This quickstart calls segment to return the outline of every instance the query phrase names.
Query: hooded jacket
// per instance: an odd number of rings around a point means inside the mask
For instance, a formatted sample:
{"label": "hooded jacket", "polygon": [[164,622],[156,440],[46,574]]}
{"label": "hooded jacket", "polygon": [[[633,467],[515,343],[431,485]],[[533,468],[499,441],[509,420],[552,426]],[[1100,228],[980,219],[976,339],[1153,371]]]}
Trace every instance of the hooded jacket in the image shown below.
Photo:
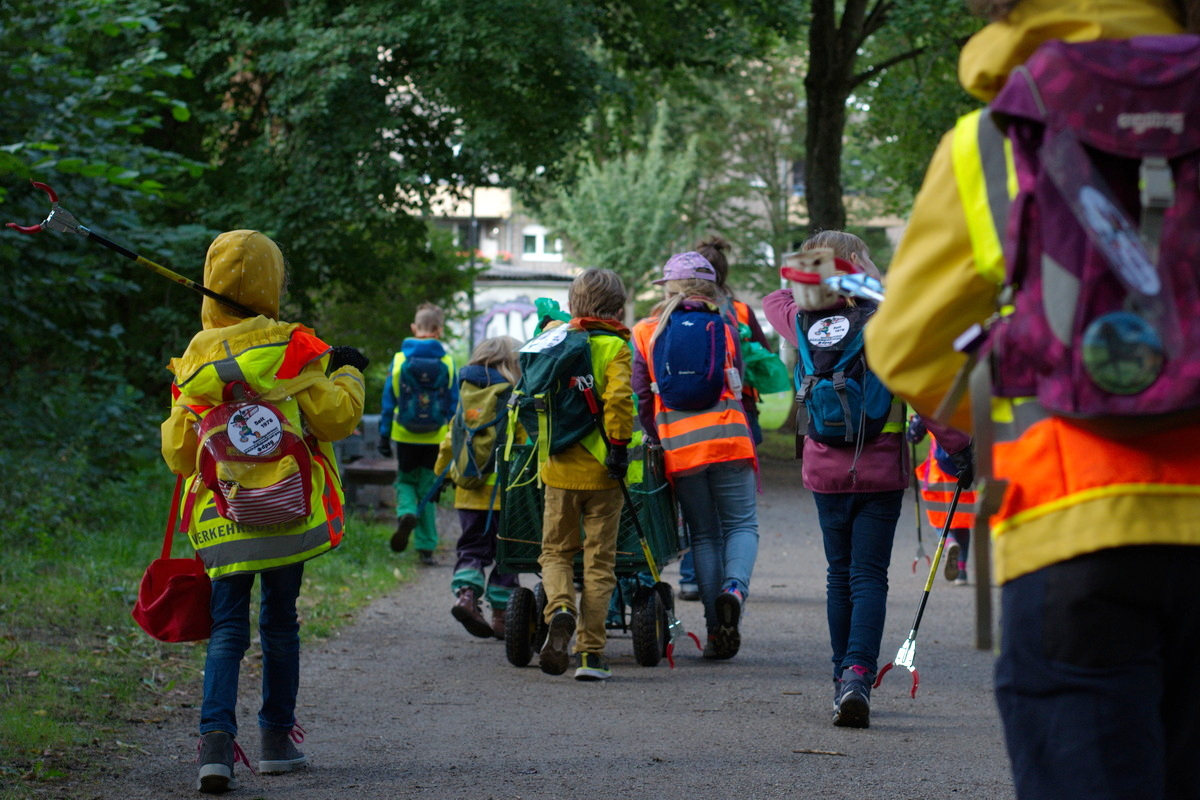
{"label": "hooded jacket", "polygon": [[[1052,418],[1036,425],[1038,458],[1009,465],[1002,476],[1010,481],[1003,503],[1015,512],[994,530],[996,579],[1002,583],[1046,566],[1107,547],[1142,544],[1200,544],[1200,489],[1180,477],[1200,446],[1200,425],[1121,443],[1086,435],[1062,419]],[[1003,276],[976,262],[954,165],[954,132],[940,141],[887,275],[887,296],[865,334],[868,358],[878,376],[924,416],[932,416],[965,359],[953,348],[953,340],[975,323],[981,323],[996,310]],[[960,55],[959,76],[964,89],[983,101],[992,100],[1012,70],[1050,38],[1074,42],[1182,32],[1169,0],[1025,0],[1003,21],[988,25],[968,42]],[[971,430],[970,401],[960,404],[949,422],[956,428]],[[1122,474],[1139,474],[1136,483],[1117,479],[1118,467]]]}
{"label": "hooded jacket", "polygon": [[402,342],[401,349],[395,356],[389,366],[383,390],[379,428],[380,436],[405,444],[438,445],[449,431],[448,422],[437,430],[426,432],[410,431],[394,419],[397,411],[399,370],[404,361],[411,358],[425,358],[442,360],[449,370],[450,408],[451,414],[458,403],[458,381],[453,360],[439,340],[430,338],[408,337]]}
{"label": "hooded jacket", "polygon": [[[329,348],[305,326],[276,320],[284,273],[283,257],[273,242],[259,232],[239,230],[221,234],[210,246],[204,268],[204,286],[262,313],[258,317],[242,319],[213,299],[205,298],[201,313],[203,330],[195,335],[182,356],[172,359],[167,368],[175,375],[172,391],[174,401],[169,417],[161,426],[162,454],[172,472],[187,477],[187,490],[194,493],[194,516],[188,532],[213,578],[238,572],[259,571],[310,558],[335,546],[341,531],[341,486],[336,484],[336,463],[330,443],[350,435],[358,424],[363,410],[364,384],[360,371],[347,365],[326,376]],[[313,461],[312,515],[283,530],[255,530],[234,523],[222,524],[211,516],[212,495],[196,475],[198,450],[196,423],[220,402],[232,369],[265,401],[288,407],[295,403],[304,431],[318,442]],[[289,554],[255,552],[254,539],[282,541],[280,534],[294,534],[298,544],[308,542]],[[212,559],[219,545],[239,541],[237,557]]]}

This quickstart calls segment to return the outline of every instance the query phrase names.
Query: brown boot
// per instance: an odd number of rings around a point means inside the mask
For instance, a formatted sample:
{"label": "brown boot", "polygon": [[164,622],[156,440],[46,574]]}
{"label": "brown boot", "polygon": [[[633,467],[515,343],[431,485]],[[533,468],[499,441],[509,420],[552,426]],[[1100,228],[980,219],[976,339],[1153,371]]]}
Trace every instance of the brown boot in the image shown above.
{"label": "brown boot", "polygon": [[471,635],[482,638],[488,638],[493,636],[493,629],[484,618],[479,608],[475,590],[467,586],[459,590],[456,603],[452,608],[452,614],[466,629]]}
{"label": "brown boot", "polygon": [[491,624],[495,638],[502,640],[505,638],[505,608],[493,608]]}

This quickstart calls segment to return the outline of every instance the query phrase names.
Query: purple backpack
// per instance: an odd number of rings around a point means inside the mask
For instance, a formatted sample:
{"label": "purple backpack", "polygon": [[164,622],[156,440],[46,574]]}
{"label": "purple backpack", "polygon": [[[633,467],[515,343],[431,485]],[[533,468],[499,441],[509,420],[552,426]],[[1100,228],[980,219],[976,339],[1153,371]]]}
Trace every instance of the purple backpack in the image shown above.
{"label": "purple backpack", "polygon": [[991,331],[996,395],[1007,397],[1034,396],[1052,414],[1106,423],[1110,417],[1154,419],[1200,407],[1200,36],[1178,35],[1070,44],[1055,40],[1042,46],[1012,76],[990,107],[1012,143],[1018,188],[1002,238],[1014,310]]}

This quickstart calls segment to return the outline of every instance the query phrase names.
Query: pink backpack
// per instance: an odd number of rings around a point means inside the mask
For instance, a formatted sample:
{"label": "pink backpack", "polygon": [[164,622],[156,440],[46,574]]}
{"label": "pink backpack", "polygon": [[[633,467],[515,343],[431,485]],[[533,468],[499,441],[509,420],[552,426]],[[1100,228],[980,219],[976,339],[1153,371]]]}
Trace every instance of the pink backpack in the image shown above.
{"label": "pink backpack", "polygon": [[1018,186],[1004,237],[1007,282],[1014,291],[1013,312],[992,329],[995,394],[1006,397],[1035,396],[1050,414],[1121,425],[1168,423],[1174,414],[1200,408],[1200,36],[1178,35],[1080,43],[1048,42],[1012,75],[990,107],[1012,143]]}

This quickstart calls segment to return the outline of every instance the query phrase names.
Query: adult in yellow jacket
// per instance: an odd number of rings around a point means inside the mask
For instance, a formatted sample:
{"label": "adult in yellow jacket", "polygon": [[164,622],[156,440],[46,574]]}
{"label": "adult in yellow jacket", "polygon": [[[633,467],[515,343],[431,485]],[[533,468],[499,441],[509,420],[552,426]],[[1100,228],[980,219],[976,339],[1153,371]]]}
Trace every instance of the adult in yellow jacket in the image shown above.
{"label": "adult in yellow jacket", "polygon": [[[250,594],[257,574],[262,588],[259,630],[262,649],[263,693],[258,719],[261,735],[260,772],[288,772],[307,763],[293,742],[302,740],[294,715],[299,678],[299,626],[296,607],[305,561],[338,546],[343,532],[342,491],[331,443],[352,433],[363,410],[365,357],[352,348],[329,348],[303,325],[277,320],[285,269],[283,257],[275,243],[261,233],[241,229],[219,235],[209,248],[204,267],[204,286],[261,313],[244,319],[212,299],[203,300],[201,329],[180,358],[172,359],[174,405],[162,428],[162,453],[171,471],[188,479],[182,523],[212,579],[212,630],[207,649],[200,726],[199,791],[222,792],[237,786],[233,773],[235,754],[246,761],[235,741],[239,667],[250,640]],[[220,516],[213,493],[196,472],[202,451],[196,427],[223,402],[240,394],[274,405],[286,418],[281,427],[301,435],[311,455],[310,513],[294,521],[265,526],[243,524]]]}
{"label": "adult in yellow jacket", "polygon": [[[975,398],[996,424],[976,434],[991,518],[997,580],[1002,586],[1001,653],[997,663],[996,690],[1019,797],[1200,797],[1200,692],[1180,674],[1200,653],[1200,608],[1192,586],[1200,558],[1200,421],[1163,433],[1117,440],[1097,435],[1065,419],[1037,413],[1037,404],[1024,399]],[[1005,265],[996,224],[1015,191],[987,192],[1005,184],[1005,150],[998,129],[978,113],[965,117],[939,144],[888,273],[886,298],[866,332],[867,355],[880,378],[924,415],[932,416],[965,359],[953,347],[954,338],[997,311]],[[1022,0],[990,3],[992,21],[963,47],[959,69],[962,86],[984,102],[994,98],[1013,70],[1049,39],[1076,42],[1182,32],[1183,4],[1165,0]],[[969,400],[954,409],[952,424],[966,431],[972,428]],[[984,438],[998,439],[992,450],[983,446]]]}

